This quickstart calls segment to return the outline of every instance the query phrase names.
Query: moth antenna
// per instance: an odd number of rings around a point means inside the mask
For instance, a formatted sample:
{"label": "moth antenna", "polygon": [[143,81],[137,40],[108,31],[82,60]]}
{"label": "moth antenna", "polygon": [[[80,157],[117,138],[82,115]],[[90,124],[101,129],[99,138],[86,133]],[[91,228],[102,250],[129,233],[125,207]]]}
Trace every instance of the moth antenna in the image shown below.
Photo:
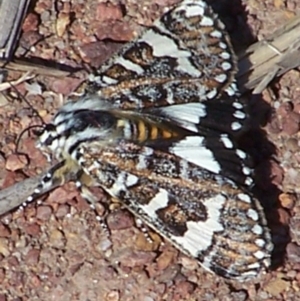
{"label": "moth antenna", "polygon": [[[16,142],[15,153],[15,154],[20,155],[22,155],[29,156],[25,153],[21,152],[18,150],[19,148],[20,143],[21,139],[24,134],[25,133],[30,130],[34,128],[40,128],[44,129],[44,126],[42,125],[33,125],[28,127],[23,130],[22,131],[19,135]],[[37,130],[37,134],[36,132],[35,134],[39,135]]]}

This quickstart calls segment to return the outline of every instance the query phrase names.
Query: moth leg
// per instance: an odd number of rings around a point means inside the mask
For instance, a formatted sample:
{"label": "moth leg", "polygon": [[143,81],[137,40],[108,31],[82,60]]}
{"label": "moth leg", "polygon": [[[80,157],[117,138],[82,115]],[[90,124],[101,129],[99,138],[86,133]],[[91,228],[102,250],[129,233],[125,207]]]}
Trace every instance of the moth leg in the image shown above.
{"label": "moth leg", "polygon": [[[109,235],[109,231],[108,226],[105,219],[106,219],[107,214],[100,216],[95,205],[100,201],[98,199],[92,191],[88,188],[96,185],[95,181],[88,175],[82,171],[79,175],[79,180],[76,181],[76,186],[80,192],[81,196],[88,202],[91,209],[95,212],[96,218],[107,235]],[[148,242],[152,244],[153,241],[149,234],[149,229],[141,219],[136,217],[135,219],[135,223],[137,227],[143,234]],[[119,200],[114,198],[112,201],[112,205],[109,208],[112,210],[127,208]]]}
{"label": "moth leg", "polygon": [[65,160],[63,160],[55,165],[49,169],[45,175],[42,178],[40,182],[34,190],[34,192],[20,205],[19,210],[23,210],[28,204],[35,200],[54,188],[63,185],[66,181],[65,176],[68,169],[67,164]]}
{"label": "moth leg", "polygon": [[[149,243],[153,244],[154,242],[150,235],[149,234],[149,229],[145,223],[140,218],[136,217],[135,220],[136,227],[142,232],[145,237],[145,238]],[[152,231],[151,229],[150,231]]]}
{"label": "moth leg", "polygon": [[98,213],[96,204],[100,201],[99,200],[95,195],[88,187],[97,186],[92,178],[83,171],[81,170],[79,174],[78,175],[78,179],[75,183],[83,199],[85,199],[88,203],[90,207],[94,212],[97,220],[100,224],[104,231],[107,236],[109,236],[109,230],[107,224],[105,220],[106,218],[106,213],[102,216]]}

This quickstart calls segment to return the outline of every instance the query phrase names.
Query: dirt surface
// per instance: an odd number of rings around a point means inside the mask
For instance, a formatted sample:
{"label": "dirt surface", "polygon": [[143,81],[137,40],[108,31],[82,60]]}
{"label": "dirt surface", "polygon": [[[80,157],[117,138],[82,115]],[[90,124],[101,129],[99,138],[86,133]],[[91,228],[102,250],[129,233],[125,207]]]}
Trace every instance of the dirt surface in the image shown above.
{"label": "dirt surface", "polygon": [[[298,137],[300,128],[300,75],[296,69],[286,74],[273,85],[272,93],[267,90],[257,98],[249,97],[253,111],[267,135],[256,130],[249,133],[240,143],[254,155],[257,166],[257,180],[262,202],[265,208],[276,247],[271,271],[250,282],[240,283],[227,281],[202,269],[195,260],[186,257],[154,233],[150,232],[153,242],[149,242],[136,226],[133,216],[123,209],[105,210],[106,206],[100,206],[99,210],[106,211],[110,236],[106,235],[92,212],[71,183],[57,189],[41,200],[32,204],[23,211],[15,211],[0,217],[0,301],[49,300],[79,300],[86,301],[105,300],[109,301],[204,300],[241,301],[300,300],[300,205],[298,201],[300,176],[299,167],[300,157]],[[44,120],[48,122],[67,96],[74,92],[86,76],[88,68],[97,67],[119,47],[136,36],[144,26],[149,26],[163,11],[169,5],[178,1],[173,0],[139,1],[135,0],[121,1],[70,0],[65,1],[37,0],[31,7],[23,26],[23,30],[16,56],[38,61],[50,66],[75,70],[72,76],[64,78],[38,76],[16,87],[26,98]],[[20,158],[15,155],[17,136],[28,126],[41,123],[23,99],[0,96],[0,144],[1,148],[0,165],[0,183],[3,188],[43,171],[49,166],[45,158],[35,147],[34,137],[25,133],[19,144],[19,151],[28,154]],[[266,36],[300,12],[299,0],[244,0],[211,0],[230,32],[237,51]],[[8,78],[16,80],[22,73],[10,72]],[[107,205],[109,200],[104,196],[100,199]],[[263,139],[251,139],[259,133]]]}

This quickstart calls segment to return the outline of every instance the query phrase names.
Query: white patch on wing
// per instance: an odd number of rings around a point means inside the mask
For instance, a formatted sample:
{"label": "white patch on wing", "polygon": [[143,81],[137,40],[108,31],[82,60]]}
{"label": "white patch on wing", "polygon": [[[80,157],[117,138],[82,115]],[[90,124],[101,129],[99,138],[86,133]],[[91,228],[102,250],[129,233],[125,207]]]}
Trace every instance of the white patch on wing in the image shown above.
{"label": "white patch on wing", "polygon": [[252,171],[249,167],[243,167],[243,169],[242,170],[245,175],[250,175]]}
{"label": "white patch on wing", "polygon": [[239,119],[244,119],[246,116],[244,112],[240,111],[235,111],[233,115],[235,115],[233,116]]}
{"label": "white patch on wing", "polygon": [[258,214],[256,210],[249,208],[251,209],[248,209],[247,213],[246,213],[248,217],[255,221],[257,221],[259,218]]}
{"label": "white patch on wing", "polygon": [[147,168],[147,160],[143,154],[140,154],[138,158],[138,163],[136,165],[136,169],[138,170],[142,170]]}
{"label": "white patch on wing", "polygon": [[247,177],[245,181],[245,183],[247,186],[251,186],[253,183],[254,182],[252,178],[251,177]]}
{"label": "white patch on wing", "polygon": [[189,173],[189,169],[188,162],[185,160],[180,160],[180,177],[184,179],[188,179],[187,180],[189,179],[188,175]]}
{"label": "white patch on wing", "polygon": [[227,52],[223,52],[220,54],[221,58],[225,59],[225,60],[230,58],[230,54]]}
{"label": "white patch on wing", "polygon": [[210,33],[210,37],[211,36],[215,38],[222,38],[222,33],[218,30],[214,30],[214,31]]}
{"label": "white patch on wing", "polygon": [[231,64],[227,62],[223,62],[221,65],[224,71],[225,70],[226,71],[231,69],[232,67],[232,65]]}
{"label": "white patch on wing", "polygon": [[136,166],[137,169],[140,170],[148,168],[148,166],[147,162],[149,159],[149,158],[153,153],[154,152],[152,148],[148,147],[144,147],[143,150],[138,157],[138,162]]}
{"label": "white patch on wing", "polygon": [[175,101],[174,100],[174,94],[171,87],[170,87],[166,85],[167,95],[166,102],[167,100],[168,104],[173,105]]}
{"label": "white patch on wing", "polygon": [[229,96],[233,96],[237,94],[238,90],[236,86],[237,85],[232,84],[232,85],[226,88],[225,90]]}
{"label": "white patch on wing", "polygon": [[236,82],[235,82],[231,83],[231,85],[227,88],[230,88],[234,91],[236,92],[234,93],[238,92],[238,88]]}
{"label": "white patch on wing", "polygon": [[213,26],[214,24],[214,22],[212,18],[205,16],[203,16],[202,20],[200,22],[201,25],[204,26]]}
{"label": "white patch on wing", "polygon": [[[266,242],[264,241],[266,240],[260,239],[256,239],[255,241],[256,245],[262,248],[264,247]],[[260,226],[261,230],[261,233],[259,234],[262,234],[262,230],[263,231],[261,227]]]}
{"label": "white patch on wing", "polygon": [[174,40],[170,38],[165,35],[157,33],[150,29],[149,28],[142,36],[138,41],[139,42],[145,42],[151,46],[153,50],[153,55],[157,57],[162,57],[167,56],[176,58],[185,57],[190,57],[192,52],[184,50],[180,50]]}
{"label": "white patch on wing", "polygon": [[258,269],[260,267],[260,263],[258,262],[248,265],[247,266],[248,269]]}
{"label": "white patch on wing", "polygon": [[128,190],[128,187],[130,187],[138,183],[139,179],[134,175],[124,172],[120,172],[113,186],[109,189],[106,190],[112,195],[116,197],[118,197],[120,192]]}
{"label": "white patch on wing", "polygon": [[224,49],[228,49],[226,48],[228,47],[226,43],[222,42],[219,42],[219,44],[220,48]]}
{"label": "white patch on wing", "polygon": [[231,149],[233,148],[233,144],[231,140],[229,139],[228,135],[224,134],[223,134],[220,139],[223,143],[226,148]]}
{"label": "white patch on wing", "polygon": [[199,103],[185,103],[187,104],[174,105],[166,107],[159,108],[158,110],[163,113],[163,115],[179,123],[183,127],[192,131],[195,131],[195,127],[193,126],[199,124],[201,118],[205,117],[207,115],[206,108],[205,104]]}
{"label": "white patch on wing", "polygon": [[215,75],[214,79],[219,82],[221,83],[225,82],[226,78],[227,80],[227,75],[225,74],[220,74],[216,76]]}
{"label": "white patch on wing", "polygon": [[131,187],[138,183],[138,177],[134,175],[130,174],[127,174],[126,183],[125,181],[126,187]]}
{"label": "white patch on wing", "polygon": [[240,200],[245,202],[247,203],[251,203],[251,199],[249,195],[244,193],[239,193],[237,196]]}
{"label": "white patch on wing", "polygon": [[124,57],[119,56],[117,57],[116,57],[114,62],[115,64],[119,64],[123,66],[124,68],[132,71],[137,73],[138,74],[143,74],[144,71],[142,67],[141,67],[137,64],[134,63],[129,60],[122,58]]}
{"label": "white patch on wing", "polygon": [[204,14],[204,8],[207,7],[206,3],[202,2],[204,1],[199,1],[195,3],[194,1],[183,1],[182,4],[174,11],[185,11],[185,14],[187,18],[197,16],[203,16]]}
{"label": "white patch on wing", "polygon": [[238,150],[237,148],[236,153],[238,156],[239,157],[242,159],[246,159],[247,155],[245,152],[239,149]]}
{"label": "white patch on wing", "polygon": [[201,76],[201,72],[193,66],[188,58],[178,58],[177,61],[178,65],[176,68],[176,70],[180,71],[189,75],[197,78]]}
{"label": "white patch on wing", "polygon": [[105,83],[110,85],[118,83],[118,82],[117,80],[110,77],[104,75],[103,77],[102,75],[102,81]]}
{"label": "white patch on wing", "polygon": [[213,153],[203,145],[205,138],[198,136],[190,136],[180,141],[170,148],[170,152],[186,160],[191,163],[193,163],[210,171],[217,174],[221,171],[221,167],[215,159]]}
{"label": "white patch on wing", "polygon": [[[252,232],[258,235],[261,235],[263,232],[263,228],[259,225],[257,224],[252,227]],[[265,241],[263,241],[264,243],[265,245]],[[263,246],[262,242],[261,245],[262,246]]]}
{"label": "white patch on wing", "polygon": [[262,259],[266,257],[266,253],[262,251],[258,250],[260,251],[256,251],[254,254],[255,257],[261,260]]}
{"label": "white patch on wing", "polygon": [[216,89],[212,89],[208,94],[207,92],[207,98],[210,99],[214,98],[217,94],[217,90]]}
{"label": "white patch on wing", "polygon": [[195,257],[197,257],[201,251],[206,250],[212,243],[213,233],[225,230],[219,220],[222,212],[221,211],[226,200],[224,195],[220,194],[214,197],[202,201],[205,206],[206,206],[208,215],[206,220],[201,222],[188,221],[187,226],[188,230],[181,237],[170,235],[170,238],[174,241],[190,254]]}
{"label": "white patch on wing", "polygon": [[242,127],[242,125],[241,124],[237,122],[233,122],[231,126],[232,130],[236,131],[237,130],[241,129]]}
{"label": "white patch on wing", "polygon": [[236,102],[232,102],[234,103],[232,104],[234,108],[239,109],[239,110],[243,109],[243,105],[241,103],[234,101]]}
{"label": "white patch on wing", "polygon": [[156,219],[157,217],[156,211],[167,206],[169,201],[168,192],[164,189],[159,189],[159,192],[152,198],[148,204],[144,205],[140,205],[139,208],[152,219]]}

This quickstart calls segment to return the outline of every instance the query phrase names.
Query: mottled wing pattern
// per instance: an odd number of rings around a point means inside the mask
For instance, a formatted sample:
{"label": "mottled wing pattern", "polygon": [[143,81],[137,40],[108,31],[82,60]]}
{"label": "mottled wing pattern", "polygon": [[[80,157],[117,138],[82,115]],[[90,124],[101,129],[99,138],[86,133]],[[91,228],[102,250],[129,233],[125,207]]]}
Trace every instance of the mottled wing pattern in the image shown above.
{"label": "mottled wing pattern", "polygon": [[237,90],[234,82],[236,71],[236,59],[227,33],[223,24],[205,1],[193,0],[186,0],[181,2],[162,16],[136,40],[126,45],[94,74],[90,79],[88,91],[97,93],[100,97],[109,101],[115,106],[124,109],[137,109],[149,107],[196,102],[212,99],[223,92],[231,96],[236,94]]}
{"label": "mottled wing pattern", "polygon": [[187,161],[162,152],[154,152],[151,148],[128,143],[121,143],[117,146],[103,149],[99,146],[99,142],[83,143],[79,149],[81,155],[79,161],[85,172],[93,178],[96,184],[104,188],[111,196],[121,199],[128,209],[145,221],[149,226],[155,229],[185,253],[199,260],[204,267],[224,277],[237,279],[241,281],[254,276],[263,269],[269,266],[272,247],[269,233],[261,206],[255,198],[224,177],[214,174]]}

